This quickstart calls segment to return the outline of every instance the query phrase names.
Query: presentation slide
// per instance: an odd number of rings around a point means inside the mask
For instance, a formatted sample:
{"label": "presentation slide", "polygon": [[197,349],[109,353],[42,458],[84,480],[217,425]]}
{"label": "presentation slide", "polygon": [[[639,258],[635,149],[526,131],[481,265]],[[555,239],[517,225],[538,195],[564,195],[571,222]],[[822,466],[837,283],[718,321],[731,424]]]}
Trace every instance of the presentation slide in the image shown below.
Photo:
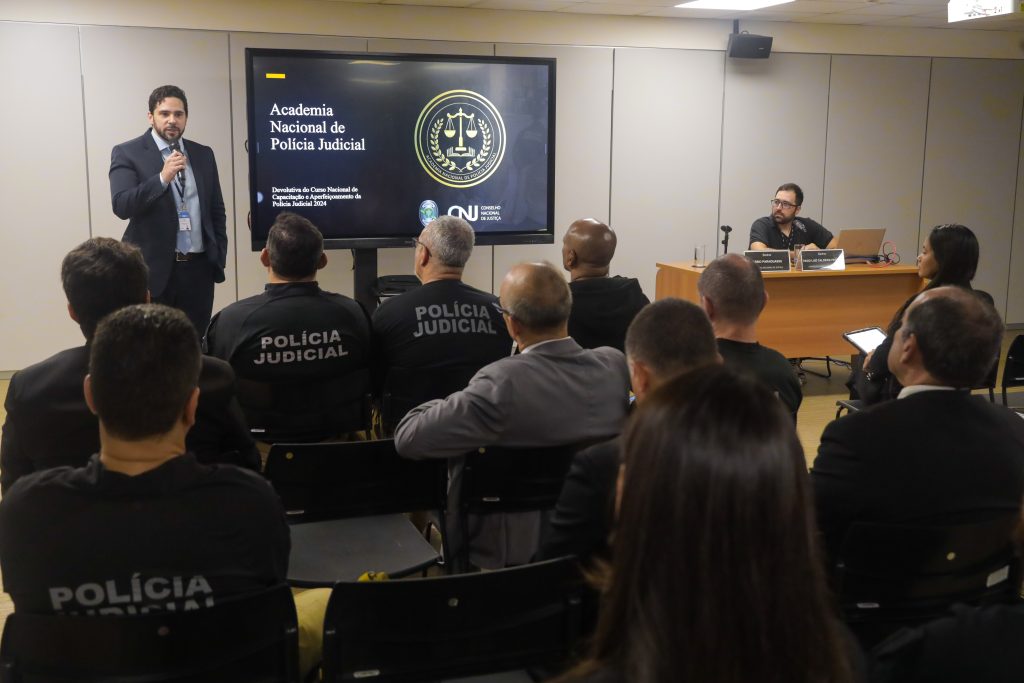
{"label": "presentation slide", "polygon": [[550,242],[553,234],[554,61],[546,60],[493,59],[397,55],[368,55],[251,49],[247,50],[250,181],[253,249],[261,248],[275,216],[284,209],[306,216],[320,228],[330,246],[342,248],[404,245],[435,217],[447,214],[467,219],[475,228],[480,243]]}

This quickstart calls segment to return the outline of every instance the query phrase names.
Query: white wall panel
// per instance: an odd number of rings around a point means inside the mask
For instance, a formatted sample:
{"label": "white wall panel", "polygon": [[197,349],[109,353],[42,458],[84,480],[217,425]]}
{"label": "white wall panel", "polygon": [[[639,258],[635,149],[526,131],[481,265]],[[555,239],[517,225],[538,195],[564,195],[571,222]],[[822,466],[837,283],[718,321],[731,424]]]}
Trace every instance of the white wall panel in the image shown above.
{"label": "white wall panel", "polygon": [[1024,61],[944,59],[934,59],[926,143],[921,236],[926,236],[933,225],[944,223],[963,223],[974,231],[980,242],[981,256],[974,287],[991,292],[999,312],[1004,313],[1006,308],[1014,207],[1019,162],[1022,107],[1024,100]]}
{"label": "white wall panel", "polygon": [[930,63],[928,58],[874,57],[840,55],[832,58],[829,98],[823,221],[835,235],[843,228],[886,228],[886,240],[893,242],[904,263],[912,263],[920,245],[919,229]]}
{"label": "white wall panel", "polygon": [[1008,296],[1005,322],[1009,325],[1024,326],[1024,140],[1022,138],[1018,164],[1016,198],[1016,207],[1014,213],[1014,221],[1008,285]]}
{"label": "white wall panel", "polygon": [[646,294],[653,300],[655,293],[656,262],[692,259],[694,246],[707,247],[707,259],[713,259],[718,239],[718,205],[725,53],[706,51],[619,49],[615,53],[615,77],[612,170],[612,226],[618,237],[617,253],[612,265],[614,273],[638,277]]}
{"label": "white wall panel", "polygon": [[[825,151],[830,57],[825,55],[774,54],[767,60],[728,60],[726,65],[720,208],[720,223],[733,226],[734,251],[745,249],[748,243],[750,226],[758,218],[769,214],[769,203],[778,186],[786,182],[796,182],[806,194],[801,214],[816,220],[821,220]],[[709,106],[697,98],[694,106]]]}
{"label": "white wall panel", "polygon": [[4,93],[4,104],[0,109],[3,152],[0,156],[0,203],[4,215],[0,226],[4,247],[0,252],[0,291],[4,296],[0,309],[0,332],[4,341],[0,349],[0,369],[15,370],[41,360],[59,350],[84,343],[78,326],[69,318],[60,279],[60,262],[71,248],[90,237],[78,33],[74,27],[0,23],[0,92]]}

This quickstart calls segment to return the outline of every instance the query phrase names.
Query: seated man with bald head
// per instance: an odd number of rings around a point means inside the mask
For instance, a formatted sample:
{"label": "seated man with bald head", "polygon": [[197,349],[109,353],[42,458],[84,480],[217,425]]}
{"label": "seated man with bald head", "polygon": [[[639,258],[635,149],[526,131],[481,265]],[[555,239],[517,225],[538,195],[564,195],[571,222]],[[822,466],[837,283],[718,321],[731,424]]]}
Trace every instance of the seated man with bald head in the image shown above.
{"label": "seated man with bald head", "polygon": [[564,237],[562,250],[563,266],[570,274],[570,289],[574,300],[568,326],[569,335],[585,348],[608,346],[623,350],[626,331],[635,316],[650,301],[643,292],[637,279],[620,276],[609,276],[610,264],[615,252],[617,241],[615,233],[606,225],[592,218],[576,220],[569,228]]}
{"label": "seated man with bald head", "polygon": [[775,392],[795,418],[802,401],[802,391],[798,377],[789,361],[778,351],[761,345],[758,341],[757,320],[769,300],[760,270],[756,264],[738,254],[727,254],[712,261],[700,276],[698,283],[701,304],[712,324],[719,349],[726,365],[752,375]]}
{"label": "seated man with bald head", "polygon": [[956,524],[1018,514],[1024,492],[1024,421],[1014,412],[969,393],[989,373],[999,353],[1004,327],[994,307],[967,289],[946,286],[924,291],[906,310],[888,355],[888,367],[903,387],[897,398],[836,420],[825,428],[811,475],[816,500],[817,518],[829,556],[835,561],[847,531],[856,522],[927,525]]}
{"label": "seated man with bald head", "polygon": [[[423,404],[409,412],[397,427],[395,438],[398,453],[409,458],[457,458],[477,447],[495,445],[524,448],[589,443],[617,436],[628,407],[629,374],[623,352],[612,348],[584,349],[568,334],[567,327],[572,298],[562,274],[549,263],[523,263],[512,267],[501,285],[500,300],[506,328],[522,353],[500,359],[483,367],[462,391]],[[470,518],[469,539],[470,561],[476,566],[488,569],[527,563],[538,547],[540,516],[535,512]],[[460,471],[458,460],[452,471],[452,490],[457,490]],[[453,538],[456,547],[463,539]]]}

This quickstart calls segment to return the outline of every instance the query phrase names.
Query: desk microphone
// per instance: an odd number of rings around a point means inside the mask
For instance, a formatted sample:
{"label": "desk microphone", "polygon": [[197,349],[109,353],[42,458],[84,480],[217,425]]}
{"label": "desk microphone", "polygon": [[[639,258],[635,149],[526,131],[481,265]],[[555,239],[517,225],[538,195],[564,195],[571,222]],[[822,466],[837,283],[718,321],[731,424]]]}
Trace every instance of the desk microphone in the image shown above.
{"label": "desk microphone", "polygon": [[[169,148],[173,154],[175,152],[180,152],[180,144],[178,140],[174,140],[169,143]],[[177,173],[177,178],[180,185],[183,188],[185,184],[186,178],[184,170],[182,170]]]}
{"label": "desk microphone", "polygon": [[721,244],[723,245],[724,249],[723,254],[727,254],[728,250],[729,234],[732,230],[731,226],[724,225],[719,228],[724,234]]}

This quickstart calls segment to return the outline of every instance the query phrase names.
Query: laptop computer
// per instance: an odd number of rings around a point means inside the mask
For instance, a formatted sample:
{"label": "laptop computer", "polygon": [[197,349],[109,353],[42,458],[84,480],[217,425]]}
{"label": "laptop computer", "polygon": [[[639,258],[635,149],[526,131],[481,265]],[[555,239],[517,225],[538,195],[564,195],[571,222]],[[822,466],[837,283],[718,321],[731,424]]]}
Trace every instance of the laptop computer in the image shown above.
{"label": "laptop computer", "polygon": [[848,229],[840,230],[837,240],[836,248],[844,249],[846,263],[864,263],[877,258],[886,231],[883,227],[874,229]]}

